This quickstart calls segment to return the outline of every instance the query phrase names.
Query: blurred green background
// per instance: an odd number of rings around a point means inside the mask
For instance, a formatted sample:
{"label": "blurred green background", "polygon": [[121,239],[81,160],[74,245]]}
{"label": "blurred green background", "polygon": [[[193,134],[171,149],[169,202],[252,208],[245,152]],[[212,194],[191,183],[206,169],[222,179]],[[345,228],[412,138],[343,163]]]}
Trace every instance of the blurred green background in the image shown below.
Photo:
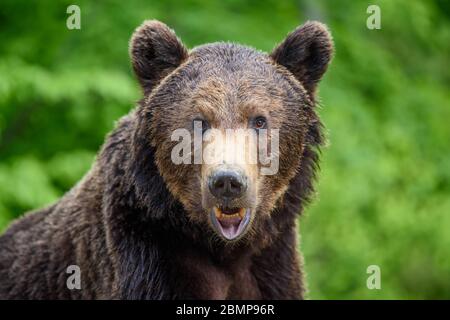
{"label": "blurred green background", "polygon": [[[134,29],[145,19],[156,18],[170,25],[190,48],[203,43],[224,40],[240,42],[268,52],[291,30],[308,19],[316,19],[328,24],[335,40],[336,52],[335,58],[320,87],[321,105],[320,113],[328,130],[329,146],[323,150],[318,195],[301,220],[302,247],[305,257],[311,299],[361,299],[450,298],[450,67],[450,1],[281,1],[273,0],[173,1],[20,1],[2,0],[0,7],[0,230],[5,230],[10,221],[24,212],[53,202],[77,182],[89,168],[107,132],[113,128],[115,121],[131,109],[140,96],[139,87],[132,74],[128,56],[128,41]],[[381,9],[381,30],[369,30],[366,26],[368,4],[378,4]],[[81,7],[81,30],[68,30],[66,8],[74,3]],[[381,290],[368,290],[366,268],[374,264],[381,267]]]}

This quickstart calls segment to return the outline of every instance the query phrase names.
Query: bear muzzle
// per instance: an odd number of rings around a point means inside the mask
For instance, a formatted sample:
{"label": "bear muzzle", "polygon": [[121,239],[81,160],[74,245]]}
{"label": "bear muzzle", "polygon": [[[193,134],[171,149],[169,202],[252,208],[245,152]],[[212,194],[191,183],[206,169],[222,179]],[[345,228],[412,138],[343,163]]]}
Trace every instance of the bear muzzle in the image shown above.
{"label": "bear muzzle", "polygon": [[212,168],[204,180],[203,195],[203,206],[209,213],[209,218],[213,228],[220,237],[227,241],[235,241],[243,237],[252,221],[252,213],[254,212],[256,197],[254,184],[243,167],[227,165],[220,165]]}
{"label": "bear muzzle", "polygon": [[218,207],[214,207],[210,213],[210,218],[213,225],[217,232],[225,239],[230,241],[239,239],[246,231],[250,221],[252,209],[248,208],[236,208]]}

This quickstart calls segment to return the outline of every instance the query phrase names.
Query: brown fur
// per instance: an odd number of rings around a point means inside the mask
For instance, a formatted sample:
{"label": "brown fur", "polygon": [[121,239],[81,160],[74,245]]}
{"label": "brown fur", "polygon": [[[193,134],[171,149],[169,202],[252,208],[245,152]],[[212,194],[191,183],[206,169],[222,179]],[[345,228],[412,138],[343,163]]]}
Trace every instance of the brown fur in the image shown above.
{"label": "brown fur", "polygon": [[[148,21],[136,30],[129,46],[133,68],[143,88],[144,96],[138,107],[120,121],[117,127],[108,137],[92,169],[76,186],[54,205],[29,214],[15,222],[0,239],[0,298],[53,299],[95,299],[108,298],[131,299],[176,299],[182,298],[213,299],[297,299],[304,297],[302,258],[297,249],[297,234],[296,219],[311,195],[318,159],[317,150],[322,143],[321,124],[315,110],[315,93],[317,84],[326,69],[332,54],[331,38],[325,27],[317,22],[310,22],[297,29],[269,55],[244,46],[226,43],[207,44],[188,52],[172,31],[159,21]],[[169,157],[174,143],[169,139],[173,129],[187,128],[198,114],[208,118],[212,125],[219,128],[246,127],[249,116],[260,114],[265,116],[273,128],[280,128],[280,168],[278,174],[271,176],[258,176],[257,204],[250,231],[239,241],[228,243],[216,236],[202,207],[201,165],[174,165]],[[81,269],[81,290],[69,290],[66,286],[66,267],[77,264]]]}

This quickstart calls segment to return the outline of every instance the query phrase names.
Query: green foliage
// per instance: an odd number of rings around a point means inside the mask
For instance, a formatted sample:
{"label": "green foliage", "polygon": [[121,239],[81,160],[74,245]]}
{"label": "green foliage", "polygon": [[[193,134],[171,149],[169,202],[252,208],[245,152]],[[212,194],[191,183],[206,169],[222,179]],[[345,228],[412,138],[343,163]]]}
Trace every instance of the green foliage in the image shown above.
{"label": "green foliage", "polygon": [[[10,221],[24,212],[52,203],[78,181],[89,168],[106,135],[114,127],[114,122],[129,111],[141,95],[129,65],[128,43],[131,32],[145,19],[154,18],[162,20],[172,27],[189,47],[204,43],[223,40],[240,42],[268,51],[296,26],[309,19],[318,19],[328,24],[333,34],[336,47],[335,58],[321,85],[321,115],[328,130],[329,146],[323,150],[317,197],[300,222],[302,233],[301,245],[304,252],[311,298],[371,298],[380,299],[403,298],[450,298],[450,125],[449,63],[450,51],[450,4],[445,1],[371,1],[381,7],[382,30],[366,29],[367,1],[278,1],[274,0],[180,1],[78,1],[81,11],[81,30],[67,30],[66,24],[68,1],[7,1],[2,1],[0,16],[0,186],[0,230],[4,230]],[[366,268],[373,264],[381,266],[382,290],[368,290]]]}

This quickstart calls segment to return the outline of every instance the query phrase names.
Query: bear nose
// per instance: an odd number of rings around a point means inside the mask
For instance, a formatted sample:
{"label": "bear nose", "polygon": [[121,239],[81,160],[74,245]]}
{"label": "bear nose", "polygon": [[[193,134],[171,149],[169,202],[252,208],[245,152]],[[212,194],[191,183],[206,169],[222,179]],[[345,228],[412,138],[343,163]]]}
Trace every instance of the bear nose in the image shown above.
{"label": "bear nose", "polygon": [[241,175],[236,172],[232,171],[219,171],[213,175],[210,179],[209,184],[209,188],[212,194],[216,197],[222,199],[232,199],[241,197],[246,190],[247,186],[245,179]]}

